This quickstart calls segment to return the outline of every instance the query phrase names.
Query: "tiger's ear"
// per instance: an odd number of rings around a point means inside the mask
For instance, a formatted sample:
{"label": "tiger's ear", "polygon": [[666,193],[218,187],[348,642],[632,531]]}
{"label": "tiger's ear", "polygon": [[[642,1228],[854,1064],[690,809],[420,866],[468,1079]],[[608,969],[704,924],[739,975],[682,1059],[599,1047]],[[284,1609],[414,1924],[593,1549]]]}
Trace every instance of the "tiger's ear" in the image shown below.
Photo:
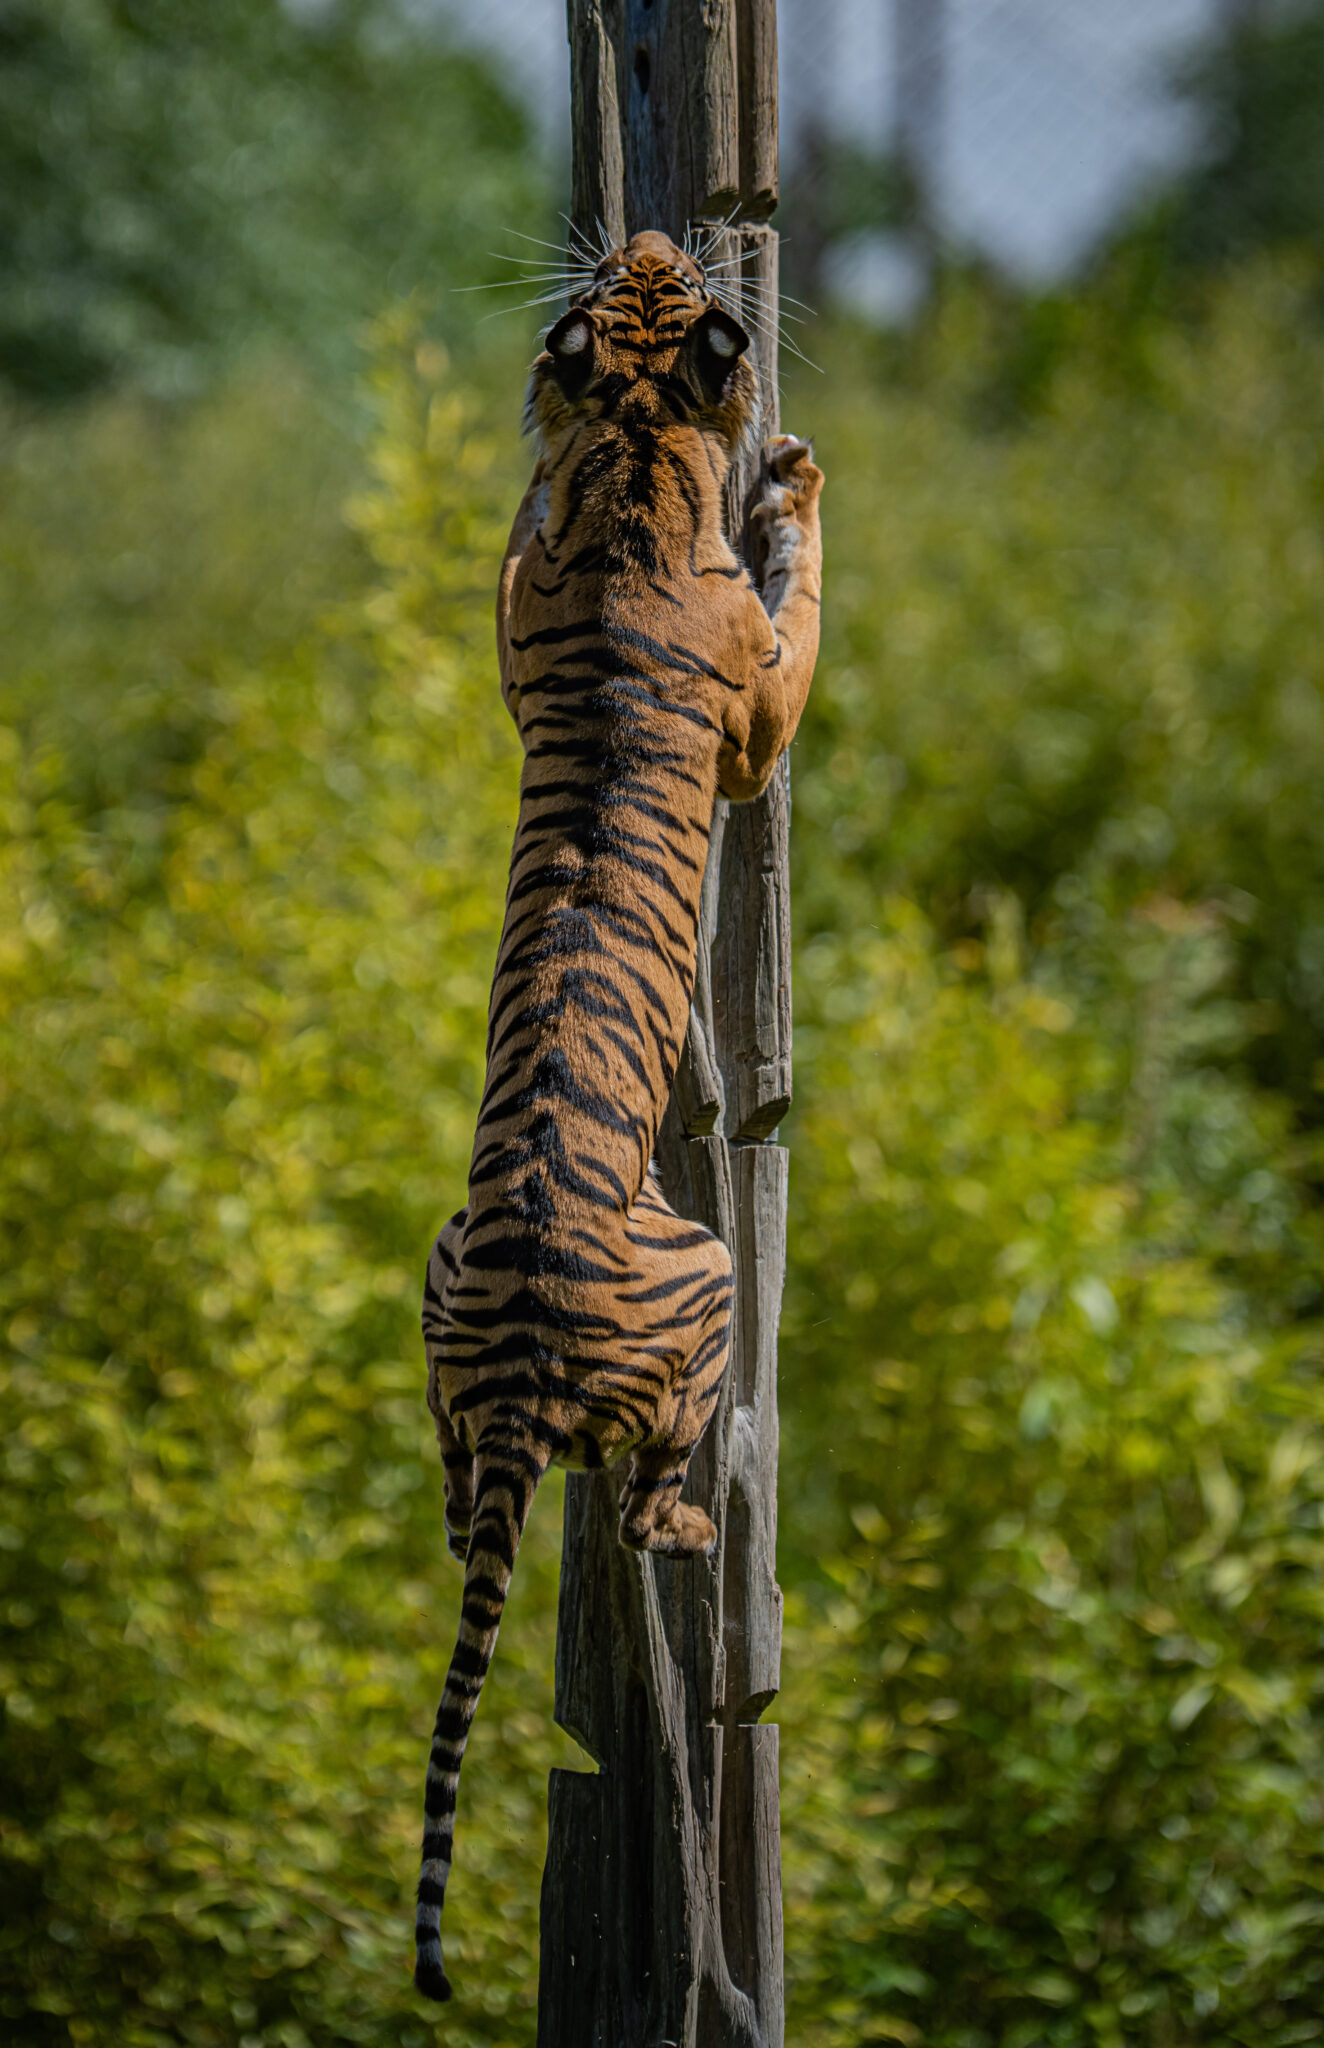
{"label": "tiger's ear", "polygon": [[568,400],[576,397],[586,385],[594,367],[596,335],[591,315],[583,308],[573,308],[555,323],[546,336],[544,345],[560,388]]}
{"label": "tiger's ear", "polygon": [[720,395],[734,365],[750,346],[750,337],[740,324],[718,307],[709,307],[695,324],[694,341],[697,367],[701,378],[714,397]]}

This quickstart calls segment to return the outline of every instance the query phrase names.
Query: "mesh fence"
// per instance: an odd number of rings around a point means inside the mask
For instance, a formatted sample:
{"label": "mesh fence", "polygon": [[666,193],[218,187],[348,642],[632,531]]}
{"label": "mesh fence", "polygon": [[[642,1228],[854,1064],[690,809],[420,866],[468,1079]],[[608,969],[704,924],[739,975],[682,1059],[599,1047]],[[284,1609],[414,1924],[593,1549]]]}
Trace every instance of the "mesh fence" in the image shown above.
{"label": "mesh fence", "polygon": [[[1183,54],[1247,5],[1239,0],[779,0],[784,168],[792,176],[821,132],[883,155],[894,149],[905,105],[923,110],[909,139],[924,171],[935,221],[949,241],[979,249],[1012,273],[1040,281],[1068,271],[1141,189],[1186,158],[1195,140],[1189,115],[1166,82]],[[463,33],[498,47],[550,139],[565,149],[568,117],[563,0],[447,0],[447,11]]]}

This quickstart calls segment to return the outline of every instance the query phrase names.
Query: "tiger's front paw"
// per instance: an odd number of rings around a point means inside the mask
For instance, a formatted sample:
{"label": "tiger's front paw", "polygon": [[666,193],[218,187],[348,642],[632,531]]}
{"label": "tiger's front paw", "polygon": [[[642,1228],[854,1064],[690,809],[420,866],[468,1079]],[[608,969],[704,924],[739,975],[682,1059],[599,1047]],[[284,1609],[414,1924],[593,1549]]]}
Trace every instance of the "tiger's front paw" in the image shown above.
{"label": "tiger's front paw", "polygon": [[749,520],[749,564],[771,612],[777,610],[789,578],[800,566],[817,570],[818,532],[818,503],[824,481],[823,474],[814,461],[812,443],[789,435],[778,435],[765,442],[761,453],[759,485]]}
{"label": "tiger's front paw", "polygon": [[782,517],[808,514],[816,504],[823,486],[823,474],[814,461],[813,442],[790,435],[777,435],[765,441],[761,450],[758,510]]}

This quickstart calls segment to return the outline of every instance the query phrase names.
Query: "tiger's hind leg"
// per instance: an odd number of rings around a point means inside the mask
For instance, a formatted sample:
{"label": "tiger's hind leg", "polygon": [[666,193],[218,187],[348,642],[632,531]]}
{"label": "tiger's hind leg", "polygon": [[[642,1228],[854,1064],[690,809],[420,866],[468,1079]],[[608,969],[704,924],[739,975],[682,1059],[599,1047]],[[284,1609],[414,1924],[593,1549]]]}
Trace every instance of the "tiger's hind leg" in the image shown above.
{"label": "tiger's hind leg", "polygon": [[459,1254],[468,1213],[467,1207],[449,1219],[433,1245],[425,1281],[422,1323],[428,1366],[427,1400],[435,1422],[444,1471],[445,1489],[445,1524],[448,1549],[463,1562],[467,1555],[474,1504],[474,1459],[458,1440],[441,1397],[439,1375],[442,1339],[446,1321],[445,1297],[447,1286],[459,1269]]}
{"label": "tiger's hind leg", "polygon": [[648,1444],[635,1453],[630,1476],[621,1492],[620,1540],[627,1548],[681,1557],[710,1554],[716,1542],[716,1527],[703,1509],[679,1500],[694,1445],[686,1447],[666,1442]]}
{"label": "tiger's hind leg", "polygon": [[664,1258],[650,1292],[663,1294],[669,1303],[667,1339],[681,1339],[680,1361],[660,1399],[654,1430],[636,1449],[621,1497],[620,1541],[628,1547],[679,1557],[711,1553],[717,1535],[713,1524],[703,1509],[680,1501],[690,1459],[714,1411],[729,1357],[733,1267],[725,1246],[702,1227],[675,1215],[654,1185],[647,1184],[631,1218],[633,1240]]}

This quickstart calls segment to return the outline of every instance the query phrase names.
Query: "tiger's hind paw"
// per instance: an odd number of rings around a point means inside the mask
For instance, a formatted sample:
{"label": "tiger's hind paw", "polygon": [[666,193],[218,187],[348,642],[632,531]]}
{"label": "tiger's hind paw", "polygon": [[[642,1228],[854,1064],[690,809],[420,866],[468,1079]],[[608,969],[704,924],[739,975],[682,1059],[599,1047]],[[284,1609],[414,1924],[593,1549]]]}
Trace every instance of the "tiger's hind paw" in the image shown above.
{"label": "tiger's hind paw", "polygon": [[650,1546],[663,1554],[681,1557],[711,1555],[716,1547],[717,1531],[710,1517],[699,1507],[677,1504],[668,1520],[657,1529],[655,1542]]}
{"label": "tiger's hind paw", "polygon": [[678,1503],[664,1517],[649,1517],[644,1513],[622,1515],[620,1539],[626,1548],[677,1557],[711,1555],[716,1545],[716,1528],[707,1514],[700,1508]]}

